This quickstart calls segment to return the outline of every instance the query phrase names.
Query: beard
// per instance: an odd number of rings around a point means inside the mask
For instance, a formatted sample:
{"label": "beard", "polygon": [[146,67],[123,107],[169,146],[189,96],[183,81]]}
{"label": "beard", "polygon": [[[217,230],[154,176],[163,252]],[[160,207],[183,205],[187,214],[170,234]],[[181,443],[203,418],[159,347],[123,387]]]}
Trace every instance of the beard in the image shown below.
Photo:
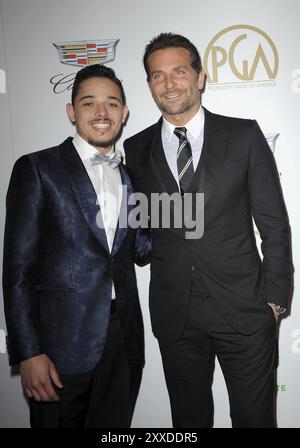
{"label": "beard", "polygon": [[99,140],[90,138],[88,139],[88,143],[93,146],[99,148],[108,148],[114,146],[115,142],[120,138],[122,131],[122,126],[120,126],[120,128],[115,130],[115,135],[112,136],[106,140]]}
{"label": "beard", "polygon": [[88,143],[93,146],[99,148],[107,148],[114,145],[116,138],[111,138],[111,139],[104,141],[99,141],[91,139],[88,140]]}
{"label": "beard", "polygon": [[[182,114],[191,110],[197,103],[198,105],[200,94],[199,96],[193,95],[189,96],[185,95],[183,99],[173,102],[169,102],[162,97],[160,97],[153,95],[153,98],[158,108],[163,112],[169,115],[173,115]],[[174,91],[174,93],[183,93],[185,92],[179,91]]]}
{"label": "beard", "polygon": [[180,103],[181,104],[173,105],[166,104],[163,102],[157,102],[157,105],[161,111],[168,114],[169,115],[175,115],[184,113],[188,111],[192,108],[192,104],[187,100]]}

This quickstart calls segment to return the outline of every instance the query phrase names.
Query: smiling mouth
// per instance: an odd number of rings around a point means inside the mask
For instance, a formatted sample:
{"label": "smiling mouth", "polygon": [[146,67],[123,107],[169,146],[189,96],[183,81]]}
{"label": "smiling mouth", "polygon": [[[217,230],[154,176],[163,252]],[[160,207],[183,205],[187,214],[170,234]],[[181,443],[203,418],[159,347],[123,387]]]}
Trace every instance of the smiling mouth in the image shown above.
{"label": "smiling mouth", "polygon": [[92,126],[96,131],[104,132],[105,131],[109,129],[110,129],[111,125],[110,123],[93,123]]}
{"label": "smiling mouth", "polygon": [[178,99],[181,95],[182,94],[178,92],[176,93],[172,93],[164,95],[164,99],[167,99],[165,100],[170,101]]}

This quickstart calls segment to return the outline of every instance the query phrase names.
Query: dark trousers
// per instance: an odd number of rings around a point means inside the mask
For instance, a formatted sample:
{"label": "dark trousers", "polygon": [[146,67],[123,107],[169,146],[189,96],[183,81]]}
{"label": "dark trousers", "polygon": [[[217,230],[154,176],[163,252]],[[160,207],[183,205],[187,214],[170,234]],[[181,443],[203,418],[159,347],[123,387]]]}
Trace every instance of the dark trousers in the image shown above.
{"label": "dark trousers", "polygon": [[237,428],[276,427],[275,412],[275,371],[277,351],[276,322],[270,307],[270,319],[269,324],[250,336],[241,335],[229,325],[218,311],[210,297],[206,294],[192,294],[187,324],[182,339],[174,343],[159,341],[165,376],[170,399],[173,423],[174,427],[182,428],[187,427],[208,428],[213,426],[213,406],[212,387],[215,358],[217,356],[225,379],[229,397],[232,426]]}
{"label": "dark trousers", "polygon": [[67,375],[61,375],[61,380],[64,386],[62,391],[57,390],[60,397],[60,402],[37,402],[33,399],[30,400],[30,422],[32,428],[56,428],[60,427],[67,428],[95,428],[112,427],[125,428],[130,426],[135,404],[139,389],[142,373],[142,367],[130,368],[125,351],[123,337],[121,331],[119,319],[116,312],[112,312],[105,347],[100,361],[93,371],[81,374]]}

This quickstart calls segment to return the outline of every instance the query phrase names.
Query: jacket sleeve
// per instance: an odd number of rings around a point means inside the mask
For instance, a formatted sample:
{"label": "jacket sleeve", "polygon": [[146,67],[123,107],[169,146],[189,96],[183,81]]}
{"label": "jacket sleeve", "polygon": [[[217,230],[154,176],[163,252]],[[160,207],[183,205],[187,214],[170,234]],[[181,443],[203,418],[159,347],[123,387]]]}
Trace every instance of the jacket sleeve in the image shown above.
{"label": "jacket sleeve", "polygon": [[8,347],[10,365],[17,364],[23,360],[40,354],[41,350],[35,328],[35,294],[34,279],[36,273],[42,222],[43,192],[41,180],[31,156],[23,156],[16,163],[13,169],[7,194],[6,205],[6,217],[4,241],[3,276],[4,307],[8,336]]}
{"label": "jacket sleeve", "polygon": [[292,289],[292,277],[293,271],[291,251],[291,239],[289,221],[284,201],[277,168],[272,152],[265,138],[256,121],[253,124],[248,180],[253,216],[262,240],[261,248],[263,256],[264,296],[266,301],[275,303],[288,308]]}
{"label": "jacket sleeve", "polygon": [[144,266],[150,262],[151,258],[151,235],[150,230],[141,228],[138,228],[136,233],[135,248],[135,263],[140,266]]}
{"label": "jacket sleeve", "polygon": [[[140,266],[144,266],[150,262],[151,258],[151,232],[148,227],[144,228],[145,227],[138,227],[136,232],[135,247],[135,251],[134,260],[136,264]],[[135,179],[134,178],[134,173],[132,170],[132,160],[131,154],[134,154],[130,150],[128,151],[129,147],[129,143],[130,139],[124,142],[124,149],[126,156],[126,168],[130,176],[130,179],[133,186],[134,191],[136,191]]]}

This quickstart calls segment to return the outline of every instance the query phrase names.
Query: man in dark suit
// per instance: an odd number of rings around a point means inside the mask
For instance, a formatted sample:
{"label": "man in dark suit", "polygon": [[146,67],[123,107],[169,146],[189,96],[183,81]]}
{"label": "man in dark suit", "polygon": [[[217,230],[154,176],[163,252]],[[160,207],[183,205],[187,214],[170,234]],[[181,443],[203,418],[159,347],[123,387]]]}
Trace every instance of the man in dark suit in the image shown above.
{"label": "man in dark suit", "polygon": [[121,153],[114,147],[128,114],[122,85],[112,69],[99,65],[85,67],[77,73],[72,92],[72,103],[67,105],[68,116],[76,126],[76,135],[58,146],[23,156],[15,163],[7,195],[7,209],[5,235],[3,283],[10,364],[20,364],[21,380],[25,394],[30,398],[31,427],[129,427],[139,388],[144,360],[143,326],[133,262],[142,265],[147,262],[149,251],[149,240],[145,232],[128,228],[126,218],[131,209],[126,198],[132,193],[132,185],[125,166],[121,163]]}
{"label": "man in dark suit", "polygon": [[[170,201],[170,208],[161,212],[171,213],[170,229],[165,227],[161,215],[159,225],[152,225],[152,250],[150,296],[150,308],[153,332],[158,339],[171,406],[174,427],[210,427],[213,423],[212,385],[215,357],[219,360],[228,389],[233,427],[274,427],[275,365],[277,316],[288,307],[292,273],[289,225],[273,155],[256,121],[226,117],[214,114],[201,107],[200,98],[205,80],[198,51],[192,43],[183,36],[163,32],[146,46],[144,61],[148,84],[154,100],[162,113],[162,118],[155,124],[125,141],[126,160],[137,189],[147,195],[150,201],[151,194],[177,194],[182,202]],[[191,237],[190,224],[195,215],[198,221],[204,220],[204,231],[201,238]],[[259,258],[253,226],[253,216],[262,238],[263,261]],[[181,206],[190,203],[194,206],[181,214]],[[157,222],[157,211],[151,208],[150,218]],[[201,212],[200,192],[204,194],[204,208]],[[178,226],[178,216],[183,216],[182,225]]]}

